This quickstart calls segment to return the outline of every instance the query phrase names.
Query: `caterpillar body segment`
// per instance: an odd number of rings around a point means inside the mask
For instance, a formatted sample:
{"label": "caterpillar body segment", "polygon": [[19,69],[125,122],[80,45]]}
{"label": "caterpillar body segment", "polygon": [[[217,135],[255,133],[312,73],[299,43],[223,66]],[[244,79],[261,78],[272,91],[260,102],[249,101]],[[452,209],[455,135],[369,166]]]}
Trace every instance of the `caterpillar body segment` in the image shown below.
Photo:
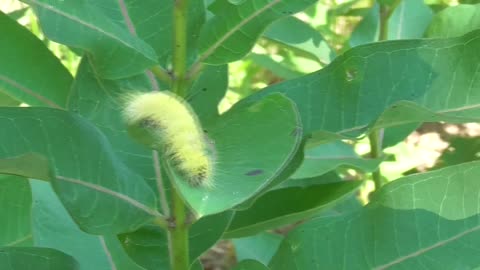
{"label": "caterpillar body segment", "polygon": [[187,181],[192,186],[212,187],[213,183],[214,159],[212,155],[212,145],[208,140],[201,127],[197,117],[189,105],[184,101],[172,93],[163,91],[164,92],[154,92],[135,94],[128,97],[125,108],[123,112],[123,116],[129,127],[129,131],[136,138],[143,143],[162,152]]}

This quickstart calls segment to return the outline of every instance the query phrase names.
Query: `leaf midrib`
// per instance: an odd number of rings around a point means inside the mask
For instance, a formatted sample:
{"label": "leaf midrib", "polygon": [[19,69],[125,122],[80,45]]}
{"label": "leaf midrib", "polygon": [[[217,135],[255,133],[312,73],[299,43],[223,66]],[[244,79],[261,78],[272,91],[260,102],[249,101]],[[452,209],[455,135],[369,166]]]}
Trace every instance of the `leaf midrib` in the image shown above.
{"label": "leaf midrib", "polygon": [[63,176],[57,175],[54,177],[58,180],[68,182],[74,184],[80,185],[111,196],[123,201],[141,210],[154,217],[158,217],[163,218],[163,215],[156,210],[151,208],[140,202],[130,197],[115,191],[109,189],[102,186],[86,182],[81,180]]}
{"label": "leaf midrib", "polygon": [[255,18],[265,12],[272,7],[280,3],[282,1],[280,0],[274,0],[250,15],[236,25],[227,32],[216,42],[200,56],[198,62],[202,62],[215,52],[226,40],[237,32],[242,27]]}
{"label": "leaf midrib", "polygon": [[140,52],[145,56],[150,59],[150,57],[149,57],[142,52],[138,50],[132,45],[118,37],[116,35],[89,23],[77,17],[70,14],[64,12],[54,7],[40,2],[36,0],[28,0],[28,2],[30,2],[36,5],[55,13],[66,18],[78,23],[99,33],[100,33],[115,40],[129,48],[130,48],[135,51]]}
{"label": "leaf midrib", "polygon": [[469,234],[480,230],[480,225],[478,225],[474,227],[461,233],[455,235],[447,239],[443,240],[414,252],[398,258],[390,262],[374,268],[374,270],[384,270],[403,262],[409,259],[414,258],[434,249],[437,248],[441,247],[453,241],[460,239],[460,238]]}

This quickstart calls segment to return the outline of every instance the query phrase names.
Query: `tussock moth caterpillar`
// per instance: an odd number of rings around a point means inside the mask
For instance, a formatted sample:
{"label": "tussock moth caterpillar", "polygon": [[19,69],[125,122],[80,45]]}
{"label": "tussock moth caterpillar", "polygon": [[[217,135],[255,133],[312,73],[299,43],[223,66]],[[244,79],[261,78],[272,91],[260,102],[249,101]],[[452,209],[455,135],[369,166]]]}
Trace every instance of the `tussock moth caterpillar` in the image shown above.
{"label": "tussock moth caterpillar", "polygon": [[208,140],[201,127],[197,117],[189,105],[179,97],[170,92],[162,91],[164,92],[154,92],[135,94],[129,95],[126,100],[126,105],[123,112],[123,116],[129,127],[129,131],[133,136],[143,143],[164,153],[174,166],[187,181],[190,185],[195,186],[212,187],[213,165],[214,167],[213,153],[212,149],[213,145]]}

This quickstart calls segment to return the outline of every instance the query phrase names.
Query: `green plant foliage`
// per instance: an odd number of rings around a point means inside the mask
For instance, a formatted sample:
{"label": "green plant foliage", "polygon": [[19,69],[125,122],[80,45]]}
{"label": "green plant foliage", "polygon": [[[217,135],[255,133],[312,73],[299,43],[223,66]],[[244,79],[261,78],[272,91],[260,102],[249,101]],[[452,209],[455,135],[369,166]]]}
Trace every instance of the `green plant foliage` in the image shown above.
{"label": "green plant foliage", "polygon": [[451,37],[460,36],[465,34],[476,29],[480,29],[480,3],[475,5],[460,5],[447,8],[436,14],[426,33],[426,37]]}
{"label": "green plant foliage", "polygon": [[[384,148],[398,144],[424,122],[480,122],[480,45],[479,4],[472,1],[430,0],[334,1],[298,0],[62,0],[24,0],[0,3],[0,213],[0,270],[107,270],[199,270],[213,268],[242,270],[389,269],[479,269],[479,183],[478,138],[454,138],[431,171],[392,180],[400,176],[382,162],[405,159],[405,153],[383,154]],[[185,117],[173,117],[165,122],[151,121],[148,114],[157,108],[140,108],[138,113],[124,110],[127,102],[137,94],[169,90],[190,105],[204,134],[189,136]],[[189,142],[175,148],[153,149],[134,140],[128,132],[124,113],[147,115],[137,126],[163,134],[166,125],[178,126],[178,136]],[[195,186],[177,169],[206,157],[194,148],[204,135],[213,164],[212,186]],[[184,147],[186,155],[177,155],[176,149]],[[210,265],[212,261],[229,265]]]}
{"label": "green plant foliage", "polygon": [[304,22],[294,17],[290,16],[275,22],[269,26],[263,36],[268,39],[274,41],[291,48],[310,54],[314,57],[321,63],[330,63],[335,56],[335,53],[326,42],[320,33]]}
{"label": "green plant foliage", "polygon": [[[296,109],[293,103],[282,95],[277,94],[266,97],[261,101],[245,107],[235,108],[222,115],[216,123],[208,129],[209,136],[215,141],[218,163],[215,174],[214,187],[210,189],[201,189],[192,187],[179,177],[175,177],[175,183],[187,202],[198,216],[212,214],[225,211],[246,200],[257,193],[280,173],[298,150],[301,140],[301,133],[299,119]],[[234,148],[235,145],[241,145],[241,148]]]}
{"label": "green plant foliage", "polygon": [[[25,0],[35,11],[40,21],[43,30],[50,39],[74,47],[84,50],[92,54],[95,60],[97,71],[104,76],[110,78],[119,78],[140,73],[146,68],[156,64],[157,56],[153,48],[141,39],[130,34],[128,29],[131,22],[118,20],[121,16],[122,9],[121,5],[115,5],[113,1],[103,2],[83,0],[79,1],[64,1],[60,2],[51,0]],[[116,19],[115,23],[112,19]]]}
{"label": "green plant foliage", "polygon": [[374,159],[362,158],[354,151],[353,146],[340,141],[324,144],[323,144],[305,151],[305,156],[302,164],[291,177],[295,179],[310,178],[322,175],[343,165],[344,166],[354,167],[367,172],[370,172],[375,170],[383,160],[381,159]]}
{"label": "green plant foliage", "polygon": [[472,269],[479,265],[480,261],[478,257],[473,255],[479,247],[479,229],[478,192],[480,188],[478,177],[480,172],[479,161],[450,167],[432,172],[403,178],[386,185],[374,195],[371,202],[359,212],[330,219],[321,218],[305,223],[287,236],[270,264],[271,269],[386,269],[399,269],[403,268],[416,269],[422,268],[439,269]]}
{"label": "green plant foliage", "polygon": [[232,239],[235,246],[236,255],[238,261],[242,261],[250,259],[252,260],[256,260],[267,266],[275,253],[279,246],[283,238],[280,234],[266,233],[261,233],[256,235],[244,238]]}
{"label": "green plant foliage", "polygon": [[33,238],[30,225],[32,222],[31,214],[32,202],[31,191],[27,179],[20,177],[14,176],[0,175],[0,205],[2,206],[0,210],[0,225],[2,229],[0,232],[0,246],[27,246],[33,244]]}
{"label": "green plant foliage", "polygon": [[1,248],[0,246],[0,265],[6,270],[30,269],[47,270],[52,270],[63,269],[76,270],[80,269],[74,258],[62,252],[46,248],[22,247],[11,247]]}
{"label": "green plant foliage", "polygon": [[127,270],[139,270],[143,269],[134,264],[129,258],[114,235],[107,235],[99,236],[87,234],[79,229],[61,203],[48,183],[32,180],[31,182],[34,204],[33,203],[32,216],[33,234],[35,237],[35,245],[39,247],[52,248],[61,251],[74,257],[77,261],[79,265],[79,269],[106,269],[113,268]]}
{"label": "green plant foliage", "polygon": [[237,238],[255,234],[265,230],[277,228],[283,225],[291,224],[308,218],[327,208],[357,189],[361,183],[360,181],[343,182],[305,187],[294,187],[279,189],[268,192],[256,200],[247,210],[241,211],[237,211],[228,229],[224,235],[228,238]]}
{"label": "green plant foliage", "polygon": [[[68,89],[72,81],[72,77],[67,70],[53,54],[35,36],[0,11],[0,24],[2,27],[0,39],[0,58],[3,63],[10,63],[7,65],[0,65],[0,91],[16,99],[35,106],[41,106],[59,108],[64,108],[68,94]],[[2,96],[2,103],[6,102]]]}
{"label": "green plant foliage", "polygon": [[246,260],[241,262],[233,269],[236,270],[268,270],[269,268],[265,266],[261,263],[257,261],[253,260]]}
{"label": "green plant foliage", "polygon": [[[131,171],[115,157],[110,145],[102,133],[79,116],[63,111],[45,108],[0,108],[0,123],[5,129],[1,134],[3,140],[8,140],[9,145],[3,145],[0,151],[0,164],[12,158],[31,153],[38,153],[28,160],[29,164],[35,164],[38,160],[43,161],[47,159],[51,177],[45,178],[45,174],[39,175],[33,175],[30,167],[25,166],[23,171],[15,173],[23,176],[39,178],[50,181],[54,189],[78,225],[83,229],[92,233],[116,233],[132,230],[160,215],[156,210],[154,194],[141,177]],[[127,185],[131,180],[135,183]],[[92,156],[94,152],[100,153]]]}
{"label": "green plant foliage", "polygon": [[200,59],[205,62],[211,64],[222,64],[238,60],[247,54],[253,46],[255,42],[270,23],[276,20],[298,12],[304,9],[315,2],[314,0],[305,0],[297,1],[287,0],[283,1],[277,0],[254,0],[246,1],[238,5],[222,0],[217,0],[208,7],[215,16],[208,21],[203,27],[200,33],[199,43]]}
{"label": "green plant foliage", "polygon": [[449,148],[444,151],[437,162],[436,168],[443,167],[460,164],[467,162],[474,161],[480,159],[480,138],[463,138],[460,137],[451,139]]}
{"label": "green plant foliage", "polygon": [[[147,225],[134,232],[120,235],[119,238],[126,251],[134,261],[146,269],[165,269],[169,267],[168,254],[167,235],[163,229],[153,225]],[[190,251],[189,256],[192,262],[217,242],[221,237],[230,222],[233,212],[228,210],[227,212],[205,217],[193,224],[190,231],[189,239]]]}
{"label": "green plant foliage", "polygon": [[[473,68],[479,60],[476,51],[480,43],[480,31],[475,31],[461,37],[441,40],[412,40],[384,42],[357,47],[336,58],[328,67],[312,74],[272,86],[244,100],[251,102],[271,93],[283,93],[298,104],[302,104],[299,108],[305,134],[312,134],[318,137],[357,137],[369,128],[377,128],[388,127],[411,122],[436,121],[474,121],[478,119],[477,103],[480,98],[473,90],[480,81],[480,74]],[[451,72],[451,66],[457,66],[456,73]],[[380,73],[386,76],[376,76]]]}

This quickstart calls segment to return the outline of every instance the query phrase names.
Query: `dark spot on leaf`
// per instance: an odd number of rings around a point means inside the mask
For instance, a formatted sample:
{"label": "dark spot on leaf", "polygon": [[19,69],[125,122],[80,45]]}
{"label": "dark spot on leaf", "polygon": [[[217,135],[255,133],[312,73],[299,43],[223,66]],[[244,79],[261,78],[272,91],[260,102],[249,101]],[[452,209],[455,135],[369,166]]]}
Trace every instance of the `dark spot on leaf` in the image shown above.
{"label": "dark spot on leaf", "polygon": [[202,91],[207,91],[207,88],[202,88]]}
{"label": "dark spot on leaf", "polygon": [[250,176],[255,176],[263,173],[263,170],[259,169],[255,169],[257,170],[253,170],[246,173],[245,175]]}

